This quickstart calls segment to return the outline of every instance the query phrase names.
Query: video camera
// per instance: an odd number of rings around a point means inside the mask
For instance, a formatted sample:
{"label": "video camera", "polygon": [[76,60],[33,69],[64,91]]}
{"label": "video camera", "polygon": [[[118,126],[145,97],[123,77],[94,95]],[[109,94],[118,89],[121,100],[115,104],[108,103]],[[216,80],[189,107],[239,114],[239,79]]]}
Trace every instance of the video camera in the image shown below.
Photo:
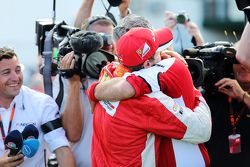
{"label": "video camera", "polygon": [[[94,46],[89,48],[87,44],[83,42],[85,41],[84,33],[88,39],[90,33],[82,32],[77,28],[69,26],[64,22],[58,23],[55,21],[56,9],[56,1],[54,0],[53,3],[53,15],[52,19],[44,19],[36,21],[36,44],[38,47],[38,53],[42,56],[43,60],[43,64],[40,68],[41,75],[43,73],[44,89],[46,94],[53,96],[52,89],[52,81],[51,76],[54,76],[58,73],[59,53],[63,56],[67,53],[67,49],[75,51],[76,55],[76,65],[73,71],[67,71],[59,70],[64,76],[69,77],[75,74],[79,74],[83,78],[88,73],[91,77],[98,78],[99,73],[101,67],[105,65],[105,61],[110,61],[114,60],[114,55],[108,53],[104,51],[97,49],[100,45]],[[110,46],[111,37],[106,34],[91,34],[97,36],[98,40],[101,35],[102,41],[102,46],[106,44]],[[113,1],[109,0],[107,1],[111,4],[107,10],[105,6],[107,12],[106,15],[110,17],[113,15],[108,11],[112,6],[116,6],[120,4],[122,0],[117,0]],[[79,41],[78,45],[74,41]],[[80,34],[74,34],[78,32]],[[92,40],[90,43],[94,43]],[[94,53],[90,53],[91,50]],[[110,18],[115,20],[114,18]],[[87,48],[84,47],[87,46]]]}
{"label": "video camera", "polygon": [[[75,66],[73,70],[61,70],[62,74],[67,78],[71,77],[72,75],[77,74],[81,76],[81,77],[85,77],[87,73],[84,65],[85,59],[85,55],[87,56],[94,52],[98,52],[100,48],[104,46],[108,46],[112,44],[112,36],[104,33],[98,33],[89,31],[81,30],[77,28],[69,26],[64,22],[55,25],[51,28],[53,22],[41,21],[37,21],[36,26],[37,24],[37,43],[40,55],[43,55],[44,46],[44,42],[47,31],[54,30],[52,41],[54,50],[53,57],[54,61],[52,63],[52,72],[51,70],[52,75],[56,75],[58,71],[59,55],[64,56],[71,51],[74,51],[76,55],[75,59],[76,61]],[[107,57],[107,61],[113,61],[114,59],[113,55],[101,50],[99,54],[101,53]],[[105,64],[101,65],[104,66]]]}
{"label": "video camera", "polygon": [[193,48],[185,49],[184,52],[184,56],[188,64],[191,75],[195,86],[197,87],[201,86],[204,90],[208,91],[212,91],[211,92],[215,90],[214,84],[219,80],[226,77],[231,78],[233,78],[233,64],[234,64],[238,63],[235,57],[236,51],[236,50],[233,46],[233,44],[228,42],[222,41],[217,41],[217,42],[206,44],[202,46],[198,46]]}
{"label": "video camera", "polygon": [[[98,78],[99,74],[101,71],[102,67],[103,67],[108,63],[106,62],[110,62],[114,60],[114,56],[112,54],[100,49],[103,45],[104,41],[103,36],[98,33],[92,31],[88,31],[82,30],[69,35],[71,36],[66,36],[63,41],[59,44],[59,55],[64,56],[68,53],[72,51],[74,51],[75,55],[75,66],[73,70],[67,70],[59,69],[62,75],[68,78],[75,74],[79,74],[81,78],[84,78],[87,74],[94,78]],[[92,61],[93,58],[95,58],[95,61]]]}

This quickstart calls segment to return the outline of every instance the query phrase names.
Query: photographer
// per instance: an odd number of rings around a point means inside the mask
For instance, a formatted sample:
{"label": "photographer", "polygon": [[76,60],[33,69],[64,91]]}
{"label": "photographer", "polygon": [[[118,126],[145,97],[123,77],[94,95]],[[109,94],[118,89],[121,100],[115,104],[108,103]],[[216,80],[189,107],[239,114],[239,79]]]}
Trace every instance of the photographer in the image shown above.
{"label": "photographer", "polygon": [[204,44],[204,41],[201,33],[198,26],[193,22],[190,20],[187,14],[188,13],[183,12],[178,14],[171,11],[166,11],[164,20],[165,24],[168,28],[172,29],[174,35],[174,39],[173,43],[174,47],[174,50],[181,54],[182,54],[184,49],[189,48],[195,46],[200,46]]}
{"label": "photographer", "polygon": [[239,166],[241,167],[250,165],[250,122],[249,98],[250,86],[250,71],[240,64],[233,64],[234,79],[224,78],[215,83],[215,85],[218,90],[217,92],[206,92],[204,96],[207,102],[210,107],[213,121],[212,134],[210,140],[205,144],[210,156],[211,160],[211,166],[214,167],[223,166],[232,167]]}
{"label": "photographer", "polygon": [[[103,40],[101,36],[97,33],[92,31],[86,31],[82,30],[75,33],[70,36],[69,42],[59,48],[59,52],[62,56],[59,67],[60,74],[57,75],[53,83],[53,94],[57,100],[59,96],[62,100],[60,111],[62,114],[62,120],[68,139],[73,143],[72,148],[76,161],[77,167],[91,167],[91,155],[92,121],[92,114],[90,110],[90,106],[87,97],[85,93],[86,88],[94,81],[98,78],[101,68],[109,62],[114,61],[114,56],[107,52],[99,50],[103,44]],[[74,51],[68,52],[67,48],[70,48]],[[67,52],[64,55],[64,49]],[[65,78],[61,78],[62,75]]]}
{"label": "photographer", "polygon": [[[56,154],[60,167],[76,167],[74,158],[69,146],[68,140],[66,139],[65,132],[61,125],[58,112],[58,107],[54,100],[49,96],[31,89],[23,85],[23,75],[19,60],[16,53],[11,49],[5,47],[0,49],[0,78],[1,88],[0,93],[1,129],[0,156],[0,166],[3,167],[15,166],[26,167],[42,167],[46,166],[45,160],[46,156],[45,147],[47,145],[51,152]],[[24,152],[20,150],[23,146],[23,136],[13,135],[12,138],[7,140],[8,136],[12,131],[16,130],[23,132],[27,124],[33,124],[37,130],[38,141],[40,146],[34,156],[35,157],[24,158]],[[32,152],[35,146],[33,145],[26,148],[27,152]],[[27,135],[33,136],[34,131],[30,129]],[[16,155],[11,154],[14,149],[16,151]]]}

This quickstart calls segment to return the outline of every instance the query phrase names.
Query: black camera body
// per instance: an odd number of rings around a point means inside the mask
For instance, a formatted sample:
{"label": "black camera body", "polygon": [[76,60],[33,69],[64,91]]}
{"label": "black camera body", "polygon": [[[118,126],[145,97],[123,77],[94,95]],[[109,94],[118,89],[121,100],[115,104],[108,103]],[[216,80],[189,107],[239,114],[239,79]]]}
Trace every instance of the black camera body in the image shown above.
{"label": "black camera body", "polygon": [[219,80],[226,77],[231,78],[233,78],[233,64],[234,64],[238,63],[235,57],[236,53],[236,49],[234,48],[232,43],[221,41],[220,41],[212,43],[184,50],[184,54],[187,62],[189,66],[189,69],[193,79],[194,84],[196,87],[201,86],[204,90],[209,91],[214,91],[215,89],[214,84]]}
{"label": "black camera body", "polygon": [[190,19],[187,13],[185,12],[179,12],[176,16],[177,23],[182,24],[184,24],[188,21],[190,21]]}
{"label": "black camera body", "polygon": [[97,33],[102,37],[103,43],[103,47],[112,45],[113,43],[113,39],[112,35],[105,33]]}
{"label": "black camera body", "polygon": [[60,56],[64,56],[68,53],[72,51],[74,51],[75,55],[75,64],[74,69],[70,70],[67,70],[59,69],[62,75],[66,77],[66,78],[70,78],[72,75],[76,74],[80,75],[81,78],[84,78],[86,75],[85,62],[86,59],[91,53],[96,52],[103,46],[103,41],[102,36],[97,33],[92,31],[88,31],[82,30],[69,35],[71,36],[66,36],[63,41],[59,44],[59,54]]}
{"label": "black camera body", "polygon": [[46,35],[54,26],[55,25],[51,19],[39,19],[41,20],[36,20],[35,26],[36,40],[36,44],[38,47],[38,52],[41,56],[44,50],[44,43],[46,36]]}
{"label": "black camera body", "polygon": [[[55,76],[58,72],[58,68],[60,73],[67,78],[68,78],[76,74],[80,75],[83,79],[88,73],[85,67],[86,58],[93,52],[98,52],[98,53],[93,56],[99,56],[95,59],[110,61],[110,62],[114,60],[114,55],[111,54],[104,51],[103,50],[99,52],[99,50],[102,47],[111,45],[113,41],[111,35],[103,33],[98,33],[93,31],[81,30],[77,28],[73,27],[67,25],[64,21],[60,23],[55,25],[50,22],[43,22],[37,21],[37,26],[36,30],[37,34],[37,43],[39,50],[39,54],[43,55],[44,48],[45,38],[48,33],[53,30],[52,43],[52,47],[55,48],[54,51],[55,52],[56,49],[58,53],[54,53],[53,54],[53,59],[52,63],[51,72],[52,76]],[[73,50],[75,54],[75,64],[74,69],[69,70],[65,70],[59,69],[59,57],[64,56]],[[101,64],[104,66],[103,62],[93,62],[97,64],[92,64],[92,69],[97,67],[93,67],[93,66]],[[98,69],[96,69],[96,73],[100,72],[98,65]],[[41,73],[42,73],[44,65],[41,68]],[[91,66],[88,62],[88,67]],[[95,77],[99,74],[94,74]]]}
{"label": "black camera body", "polygon": [[245,14],[249,22],[250,22],[250,1],[248,0],[236,0],[236,3],[239,10],[244,11]]}
{"label": "black camera body", "polygon": [[58,47],[59,43],[63,40],[65,36],[69,33],[69,34],[79,30],[78,28],[73,27],[69,26],[63,21],[60,23],[54,23],[52,20],[48,19],[39,19],[41,20],[36,20],[36,25],[35,29],[36,35],[36,44],[38,47],[38,53],[43,56],[45,37],[46,39],[47,34],[53,29],[54,29],[53,38],[53,46],[51,47]]}

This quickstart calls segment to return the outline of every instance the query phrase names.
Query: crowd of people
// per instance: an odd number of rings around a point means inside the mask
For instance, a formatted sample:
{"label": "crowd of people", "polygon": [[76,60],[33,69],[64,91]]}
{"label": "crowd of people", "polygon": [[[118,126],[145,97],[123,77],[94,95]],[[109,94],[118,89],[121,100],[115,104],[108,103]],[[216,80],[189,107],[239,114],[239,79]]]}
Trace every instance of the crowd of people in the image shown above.
{"label": "crowd of people", "polygon": [[[250,166],[250,65],[249,61],[250,53],[249,45],[250,31],[250,26],[247,22],[239,43],[235,46],[237,62],[232,63],[234,78],[223,77],[214,84],[214,91],[202,90],[202,87],[195,87],[186,61],[182,55],[185,48],[204,45],[204,40],[201,32],[196,24],[187,18],[183,22],[178,19],[176,13],[169,11],[165,12],[165,28],[154,29],[151,23],[143,17],[132,13],[129,8],[131,0],[122,0],[119,6],[120,17],[117,26],[112,18],[102,15],[91,15],[94,0],[83,0],[76,17],[74,26],[85,32],[89,31],[113,39],[94,52],[89,54],[81,53],[84,58],[81,67],[84,75],[73,71],[78,63],[74,50],[61,57],[57,74],[53,80],[53,97],[24,86],[22,70],[17,56],[14,50],[4,47],[0,47],[0,126],[2,138],[0,142],[0,166],[11,167],[49,166],[46,159],[46,149],[55,154],[59,166],[72,167],[98,167],[135,166],[184,167],[191,166],[195,167]],[[9,149],[16,149],[15,141],[5,144],[6,137],[13,129],[21,132],[28,124],[32,124],[38,129],[40,145],[34,157],[28,158],[20,151],[15,155],[11,155]]]}

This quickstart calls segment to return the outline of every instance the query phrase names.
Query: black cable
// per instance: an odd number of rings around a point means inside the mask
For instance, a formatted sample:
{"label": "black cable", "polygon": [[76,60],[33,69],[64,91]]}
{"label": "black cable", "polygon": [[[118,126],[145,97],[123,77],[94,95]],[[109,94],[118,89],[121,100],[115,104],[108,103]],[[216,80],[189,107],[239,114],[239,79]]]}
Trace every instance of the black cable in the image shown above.
{"label": "black cable", "polygon": [[[104,9],[105,7],[106,12],[108,12],[108,10],[105,5],[103,1],[103,0],[100,1],[102,2]],[[109,6],[109,8],[110,8],[110,7]]]}
{"label": "black cable", "polygon": [[52,18],[53,24],[55,24],[56,14],[56,0],[53,0],[53,14]]}

